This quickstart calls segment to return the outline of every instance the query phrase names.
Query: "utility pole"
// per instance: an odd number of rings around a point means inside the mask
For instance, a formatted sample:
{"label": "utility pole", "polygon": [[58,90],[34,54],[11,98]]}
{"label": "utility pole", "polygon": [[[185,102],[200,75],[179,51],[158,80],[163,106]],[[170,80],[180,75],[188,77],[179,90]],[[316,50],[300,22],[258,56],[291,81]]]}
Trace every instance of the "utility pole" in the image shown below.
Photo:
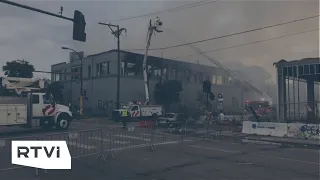
{"label": "utility pole", "polygon": [[151,40],[152,35],[156,33],[160,33],[164,31],[158,29],[158,27],[161,27],[162,25],[162,20],[161,22],[158,16],[157,19],[153,24],[151,19],[149,22],[147,37],[147,42],[146,49],[143,61],[143,73],[144,77],[145,91],[146,98],[145,105],[151,104],[150,103],[148,82],[148,73],[147,61],[148,51],[150,46]]}
{"label": "utility pole", "polygon": [[[104,25],[109,27],[112,32],[112,33],[117,39],[117,58],[118,62],[117,69],[117,96],[116,94],[117,109],[121,108],[120,107],[120,79],[121,69],[120,50],[120,36],[123,31],[127,32],[127,29],[125,28],[120,28],[119,25],[115,25],[108,23],[103,23],[99,22],[100,25]],[[112,27],[116,28],[116,30],[113,30]]]}

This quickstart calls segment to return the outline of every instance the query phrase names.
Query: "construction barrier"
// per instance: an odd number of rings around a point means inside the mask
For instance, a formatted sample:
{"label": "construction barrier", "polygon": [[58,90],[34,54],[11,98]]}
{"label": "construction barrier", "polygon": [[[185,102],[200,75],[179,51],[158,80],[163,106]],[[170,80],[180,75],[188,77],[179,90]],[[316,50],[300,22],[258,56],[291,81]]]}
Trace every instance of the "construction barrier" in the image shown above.
{"label": "construction barrier", "polygon": [[299,138],[316,139],[320,139],[320,125],[318,124],[312,124],[294,123],[289,123],[288,125],[287,132],[287,136],[290,137]]}
{"label": "construction barrier", "polygon": [[308,139],[320,139],[320,129],[319,124],[314,124],[292,123],[284,123],[262,122],[258,122],[244,121],[243,124],[242,133],[247,134],[263,135],[281,137],[305,138]]}
{"label": "construction barrier", "polygon": [[287,133],[287,123],[282,123],[264,122],[260,122],[244,121],[243,124],[242,133],[247,134],[263,135],[280,137],[284,137]]}

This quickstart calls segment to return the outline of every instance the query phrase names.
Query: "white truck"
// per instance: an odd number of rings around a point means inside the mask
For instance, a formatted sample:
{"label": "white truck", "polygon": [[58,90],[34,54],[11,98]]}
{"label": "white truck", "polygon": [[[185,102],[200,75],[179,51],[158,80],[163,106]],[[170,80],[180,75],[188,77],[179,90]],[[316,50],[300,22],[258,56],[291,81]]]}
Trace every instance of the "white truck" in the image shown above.
{"label": "white truck", "polygon": [[[163,109],[161,105],[146,105],[130,104],[132,105],[128,105],[126,108],[115,110],[113,112],[113,118],[117,119],[123,117],[128,117],[132,119],[138,118],[136,119],[149,118],[156,118],[163,115]],[[123,113],[127,114],[125,115],[127,116],[123,116]]]}
{"label": "white truck", "polygon": [[[18,95],[20,94],[20,96],[0,96],[0,126],[19,126],[26,127],[30,128],[38,125],[44,128],[49,129],[55,127],[58,129],[67,129],[73,119],[72,114],[68,106],[57,104],[52,100],[51,96],[46,95],[46,93],[36,92],[33,93],[33,91],[37,91],[44,88],[44,84],[43,80],[36,80],[29,78],[10,78],[4,77],[1,84],[3,89],[11,90],[15,90]],[[39,87],[33,87],[36,83]],[[22,93],[28,93],[25,97]]]}

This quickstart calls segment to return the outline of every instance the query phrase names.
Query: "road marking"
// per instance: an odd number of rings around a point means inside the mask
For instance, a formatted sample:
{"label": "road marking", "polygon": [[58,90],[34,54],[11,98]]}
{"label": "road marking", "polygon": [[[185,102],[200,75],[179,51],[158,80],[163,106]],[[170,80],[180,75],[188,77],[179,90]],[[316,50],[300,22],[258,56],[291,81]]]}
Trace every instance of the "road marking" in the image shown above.
{"label": "road marking", "polygon": [[[100,141],[101,140],[105,142],[110,142],[110,139],[102,139],[98,137],[90,137],[87,139],[95,140],[99,140]],[[112,141],[112,143],[119,144],[127,144],[131,142],[123,141]]]}
{"label": "road marking", "polygon": [[201,149],[208,150],[217,151],[229,153],[241,153],[241,151],[235,151],[223,149],[214,148],[210,148],[194,145],[187,145],[187,146]]}
{"label": "road marking", "polygon": [[308,161],[299,160],[290,158],[279,157],[266,155],[261,154],[257,153],[253,154],[254,155],[264,157],[273,158],[277,159],[290,161],[304,163],[316,165],[320,166],[320,163]]}
{"label": "road marking", "polygon": [[[258,156],[272,158],[277,159],[291,161],[295,162],[311,164],[320,166],[320,163],[308,161],[299,160],[290,158],[288,158],[273,156],[265,155],[257,153],[254,153],[249,155]],[[224,152],[229,153],[243,153],[240,151],[235,151],[224,149],[210,148],[194,145],[187,145],[187,146],[201,149],[208,150]]]}
{"label": "road marking", "polygon": [[138,140],[149,141],[152,139],[139,137],[134,136],[122,135],[114,135],[112,136],[118,137],[131,139]]}
{"label": "road marking", "polygon": [[238,163],[236,164],[243,165],[252,165],[254,163],[246,162],[241,162],[243,163]]}
{"label": "road marking", "polygon": [[82,144],[75,142],[71,141],[67,141],[67,143],[68,145],[80,148],[91,150],[92,149],[96,149],[96,147],[94,146],[83,144]]}
{"label": "road marking", "polygon": [[[119,148],[112,148],[111,150],[114,151],[124,150],[129,149],[139,148],[146,147],[150,146],[150,144],[141,144],[139,145],[135,145],[127,147]],[[158,145],[162,145],[177,144],[182,142],[180,141],[167,141],[169,142],[158,143],[152,144],[156,146]],[[185,140],[185,142],[190,142],[194,140],[192,140]],[[110,150],[111,149],[106,149],[108,150],[104,150],[106,151],[110,151]]]}

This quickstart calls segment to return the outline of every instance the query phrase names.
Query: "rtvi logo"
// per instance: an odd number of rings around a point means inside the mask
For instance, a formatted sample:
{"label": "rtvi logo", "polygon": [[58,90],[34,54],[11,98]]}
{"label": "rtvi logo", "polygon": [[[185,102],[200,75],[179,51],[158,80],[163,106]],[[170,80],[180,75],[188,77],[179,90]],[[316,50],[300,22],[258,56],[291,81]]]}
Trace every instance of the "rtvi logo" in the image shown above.
{"label": "rtvi logo", "polygon": [[44,169],[71,169],[71,158],[69,150],[66,141],[12,141],[12,164],[24,166],[37,168]]}

